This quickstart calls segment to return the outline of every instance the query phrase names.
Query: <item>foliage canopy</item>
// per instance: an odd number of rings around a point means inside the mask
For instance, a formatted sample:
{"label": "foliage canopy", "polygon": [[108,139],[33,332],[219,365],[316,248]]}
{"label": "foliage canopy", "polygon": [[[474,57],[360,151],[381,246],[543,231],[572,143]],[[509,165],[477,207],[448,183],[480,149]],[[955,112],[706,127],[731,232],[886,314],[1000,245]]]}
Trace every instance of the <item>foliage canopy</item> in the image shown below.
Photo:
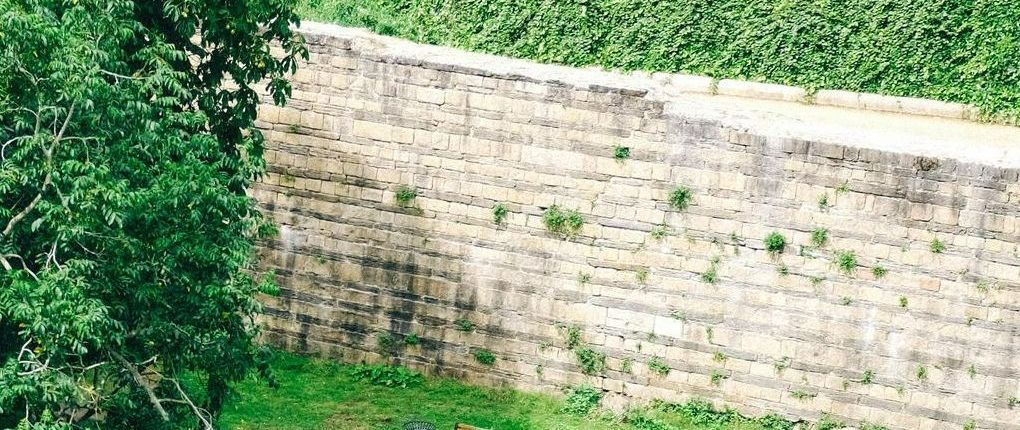
{"label": "foliage canopy", "polygon": [[[299,22],[287,0],[165,0],[134,2],[125,0],[0,0],[0,295],[0,428],[41,429],[94,428],[101,419],[103,429],[212,428],[231,381],[236,381],[264,361],[253,342],[257,292],[273,292],[273,287],[253,270],[253,243],[272,231],[244,190],[264,169],[261,134],[253,127],[262,81],[278,104],[291,93],[286,78],[306,51],[291,27]],[[282,53],[271,55],[271,42],[279,42]]]}

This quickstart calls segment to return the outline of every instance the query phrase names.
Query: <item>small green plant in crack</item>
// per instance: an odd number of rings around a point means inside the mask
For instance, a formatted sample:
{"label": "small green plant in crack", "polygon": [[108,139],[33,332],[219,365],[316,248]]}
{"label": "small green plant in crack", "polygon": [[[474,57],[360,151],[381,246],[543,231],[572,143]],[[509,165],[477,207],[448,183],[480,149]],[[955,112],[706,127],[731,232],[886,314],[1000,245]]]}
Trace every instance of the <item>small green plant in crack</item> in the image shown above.
{"label": "small green plant in crack", "polygon": [[876,279],[881,279],[888,274],[888,269],[883,266],[879,265],[875,265],[872,269],[872,274],[875,278]]}
{"label": "small green plant in crack", "polygon": [[828,193],[824,193],[819,195],[818,202],[818,206],[820,210],[824,211],[828,210],[831,206],[829,195]]}
{"label": "small green plant in crack", "polygon": [[816,287],[826,280],[826,278],[822,276],[813,276],[809,278],[810,283],[814,286]]}
{"label": "small green plant in crack", "polygon": [[766,236],[764,240],[764,244],[766,249],[770,254],[775,255],[782,253],[785,248],[787,242],[785,236],[775,230]]}
{"label": "small green plant in crack", "polygon": [[839,194],[846,194],[850,192],[849,180],[846,180],[839,186],[835,189],[835,193],[838,195]]}
{"label": "small green plant in crack", "polygon": [[973,363],[967,369],[968,376],[972,379],[976,378],[977,372],[976,367]]}
{"label": "small green plant in crack", "polygon": [[509,212],[507,205],[503,203],[496,203],[493,207],[492,211],[493,213],[493,223],[500,226],[505,225]]}
{"label": "small green plant in crack", "polygon": [[569,414],[581,416],[587,415],[597,409],[602,397],[601,391],[587,384],[583,384],[566,389],[567,395],[563,411]]}
{"label": "small green plant in crack", "polygon": [[631,149],[628,147],[620,145],[616,145],[613,149],[613,156],[618,162],[622,162],[629,158],[631,154]]}
{"label": "small green plant in crack", "polygon": [[640,284],[646,284],[646,283],[648,279],[649,273],[648,269],[644,268],[640,268],[635,274],[635,276],[637,280]]}
{"label": "small green plant in crack", "polygon": [[412,346],[417,345],[420,343],[420,339],[418,335],[415,333],[411,333],[411,334],[404,336],[404,344],[407,345]]}
{"label": "small green plant in crack", "polygon": [[666,237],[672,234],[670,227],[667,224],[663,223],[652,228],[650,234],[653,239],[658,240],[662,240]]}
{"label": "small green plant in crack", "polygon": [[714,340],[714,328],[710,326],[706,328],[706,333],[707,341],[711,344]]}
{"label": "small green plant in crack", "polygon": [[918,380],[923,381],[927,380],[928,376],[928,371],[925,365],[919,365],[915,371],[915,375]]}
{"label": "small green plant in crack", "polygon": [[865,370],[862,377],[860,381],[859,381],[861,384],[868,385],[872,384],[874,381],[875,375],[874,371],[870,370]]}
{"label": "small green plant in crack", "polygon": [[403,207],[407,207],[411,205],[412,201],[418,196],[417,188],[405,185],[402,185],[397,188],[395,195],[395,199],[399,205]]}
{"label": "small green plant in crack", "polygon": [[565,210],[557,205],[553,205],[546,209],[543,215],[543,222],[547,229],[551,232],[559,234],[565,237],[574,237],[579,233],[584,224],[584,219],[577,210]]}
{"label": "small green plant in crack", "polygon": [[598,375],[604,373],[606,366],[606,354],[595,350],[587,346],[583,346],[575,349],[575,357],[582,372],[587,375]]}
{"label": "small green plant in crack", "polygon": [[905,309],[907,308],[909,303],[908,298],[904,296],[900,296],[899,299],[899,305],[900,307]]}
{"label": "small green plant in crack", "polygon": [[572,350],[579,346],[583,343],[582,337],[582,333],[580,327],[573,325],[566,328],[566,346],[568,350]]}
{"label": "small green plant in crack", "polygon": [[857,261],[855,252],[851,250],[843,250],[841,251],[837,251],[834,256],[834,262],[839,270],[845,274],[852,275],[856,269]]}
{"label": "small green plant in crack", "polygon": [[1016,396],[1012,396],[1007,399],[1007,404],[1010,409],[1012,409],[1018,406],[1020,406],[1020,397]]}
{"label": "small green plant in crack", "polygon": [[650,371],[663,376],[667,375],[671,369],[663,360],[658,357],[652,357],[646,365]]}
{"label": "small green plant in crack", "polygon": [[900,396],[904,396],[906,392],[906,388],[905,385],[901,384],[896,387],[897,394]]}
{"label": "small green plant in crack", "polygon": [[710,375],[710,380],[711,384],[717,387],[721,385],[722,381],[729,377],[725,372],[718,370],[714,370]]}
{"label": "small green plant in crack", "polygon": [[491,366],[496,362],[496,357],[493,352],[487,349],[478,349],[473,354],[476,361],[481,364],[487,366]]}
{"label": "small green plant in crack", "polygon": [[811,244],[817,248],[821,248],[827,244],[829,239],[828,237],[829,231],[825,228],[817,228],[812,231],[811,236]]}
{"label": "small green plant in crack", "polygon": [[779,275],[784,277],[789,275],[790,271],[788,266],[784,263],[780,263],[777,267],[777,272]]}
{"label": "small green plant in crack", "polygon": [[721,363],[725,362],[728,358],[726,354],[720,351],[718,351],[714,353],[713,357],[713,361],[720,363]]}
{"label": "small green plant in crack", "polygon": [[991,289],[989,283],[985,280],[981,280],[976,284],[976,288],[980,293],[985,294],[987,294],[990,290]]}
{"label": "small green plant in crack", "polygon": [[851,297],[847,296],[843,296],[840,300],[840,304],[844,306],[848,306],[848,305],[852,304],[853,300]]}
{"label": "small green plant in crack", "polygon": [[963,430],[975,430],[976,428],[976,422],[972,419],[964,423]]}
{"label": "small green plant in crack", "polygon": [[774,368],[776,373],[780,373],[784,370],[788,368],[792,365],[792,358],[788,356],[783,356],[781,359],[777,360],[772,364]]}
{"label": "small green plant in crack", "polygon": [[291,124],[287,126],[288,132],[292,133],[296,133],[300,132],[301,128],[299,125],[295,124]]}
{"label": "small green plant in crack", "polygon": [[715,284],[718,280],[718,270],[721,259],[719,256],[716,256],[711,259],[708,269],[705,272],[701,274],[701,281],[711,284]]}
{"label": "small green plant in crack", "polygon": [[815,393],[810,393],[800,390],[795,390],[790,392],[790,396],[795,399],[804,401],[813,398],[818,395]]}
{"label": "small green plant in crack", "polygon": [[682,310],[673,310],[670,315],[673,319],[685,322],[687,321],[687,313]]}
{"label": "small green plant in crack", "polygon": [[933,253],[939,254],[944,252],[946,249],[946,244],[941,240],[935,237],[929,244],[929,250]]}
{"label": "small green plant in crack", "polygon": [[823,414],[820,420],[816,424],[814,428],[816,430],[833,430],[842,429],[846,427],[845,423],[826,414]]}
{"label": "small green plant in crack", "polygon": [[465,318],[461,318],[454,321],[454,325],[459,331],[466,332],[471,332],[475,330],[475,324],[469,320]]}
{"label": "small green plant in crack", "polygon": [[591,273],[583,272],[579,272],[578,277],[578,282],[583,285],[586,284],[590,283],[592,279],[592,275]]}
{"label": "small green plant in crack", "polygon": [[388,355],[393,354],[397,351],[398,347],[398,342],[395,336],[389,333],[379,333],[376,338],[377,344],[377,351],[381,354]]}
{"label": "small green plant in crack", "polygon": [[631,358],[626,358],[621,361],[621,372],[626,373],[632,373],[634,360]]}
{"label": "small green plant in crack", "polygon": [[540,364],[536,365],[534,370],[536,375],[541,378],[544,374],[544,366]]}
{"label": "small green plant in crack", "polygon": [[672,207],[678,210],[686,210],[689,206],[693,197],[693,193],[691,189],[682,185],[678,185],[670,193],[669,198],[669,202]]}

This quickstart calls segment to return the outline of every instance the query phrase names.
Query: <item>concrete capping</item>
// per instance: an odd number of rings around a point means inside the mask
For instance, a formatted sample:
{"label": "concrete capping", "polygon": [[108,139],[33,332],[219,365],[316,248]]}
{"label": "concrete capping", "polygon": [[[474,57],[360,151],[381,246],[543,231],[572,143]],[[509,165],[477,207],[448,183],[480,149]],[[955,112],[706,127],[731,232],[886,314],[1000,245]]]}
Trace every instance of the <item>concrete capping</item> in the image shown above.
{"label": "concrete capping", "polygon": [[[536,75],[535,71],[525,72],[521,70],[521,64],[528,63],[532,69],[540,69],[559,75],[564,73],[564,69],[569,69],[594,81],[612,80],[613,85],[605,85],[629,90],[646,89],[651,82],[665,88],[669,94],[684,93],[714,94],[755,99],[804,103],[871,111],[937,117],[975,121],[979,119],[979,109],[974,105],[926,99],[827,89],[820,90],[812,97],[805,88],[777,84],[728,79],[719,80],[706,76],[644,71],[621,74],[595,66],[580,68],[538,63],[532,61],[493,56],[485,53],[469,52],[473,59],[457,60],[458,66],[471,67],[477,63],[476,58],[494,57],[505,59],[501,63],[509,70],[505,73],[520,75]],[[406,40],[376,34],[364,29],[307,21],[298,30],[309,42],[334,47],[372,51],[385,51],[389,54],[433,60],[428,51],[457,51],[456,48],[419,44]],[[408,46],[426,47],[421,54],[408,53]],[[600,74],[600,79],[591,79]]]}

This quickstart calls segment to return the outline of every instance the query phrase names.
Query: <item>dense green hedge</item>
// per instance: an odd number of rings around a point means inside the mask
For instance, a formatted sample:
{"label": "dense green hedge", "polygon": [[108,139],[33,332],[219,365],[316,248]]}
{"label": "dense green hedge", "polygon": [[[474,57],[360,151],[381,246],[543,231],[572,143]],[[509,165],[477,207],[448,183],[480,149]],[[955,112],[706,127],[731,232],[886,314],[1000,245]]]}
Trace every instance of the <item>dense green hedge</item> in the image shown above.
{"label": "dense green hedge", "polygon": [[828,88],[937,99],[977,104],[988,115],[1015,123],[1020,117],[1020,0],[1005,0],[299,0],[305,18],[368,27],[376,31],[428,43],[449,45],[486,52],[578,66],[596,64],[609,68],[638,69],[687,73],[797,85],[811,89]]}

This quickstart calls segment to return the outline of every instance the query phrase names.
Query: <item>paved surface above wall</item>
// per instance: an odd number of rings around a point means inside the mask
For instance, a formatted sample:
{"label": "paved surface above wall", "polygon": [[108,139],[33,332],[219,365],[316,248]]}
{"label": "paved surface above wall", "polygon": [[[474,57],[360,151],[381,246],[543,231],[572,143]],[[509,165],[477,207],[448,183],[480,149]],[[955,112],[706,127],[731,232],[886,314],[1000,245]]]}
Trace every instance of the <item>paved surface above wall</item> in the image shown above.
{"label": "paved surface above wall", "polygon": [[[610,405],[654,399],[710,398],[750,414],[776,413],[812,420],[824,413],[899,429],[958,429],[973,421],[978,429],[1020,430],[1020,221],[1020,130],[947,118],[968,116],[967,106],[836,92],[818,93],[824,103],[921,112],[924,116],[795,103],[804,92],[793,88],[667,75],[643,76],[564,68],[422,45],[309,22],[305,26],[312,57],[295,78],[294,99],[287,108],[262,107],[270,175],[251,192],[281,225],[281,236],[263,247],[265,265],[278,272],[282,297],[267,299],[267,338],[280,345],[358,360],[392,360],[454,376],[547,391],[586,380],[606,390]],[[577,211],[585,223],[575,237],[548,232],[542,217],[552,205]],[[670,205],[670,195],[678,185],[690,188],[693,198],[685,210]],[[767,252],[764,238],[773,231],[786,238],[781,252]],[[402,187],[414,187],[415,197],[403,203],[395,198]],[[496,362],[487,366],[474,358],[481,351],[493,352]],[[614,160],[614,147],[629,147],[629,159]],[[493,222],[498,204],[508,210],[504,223]]]}

